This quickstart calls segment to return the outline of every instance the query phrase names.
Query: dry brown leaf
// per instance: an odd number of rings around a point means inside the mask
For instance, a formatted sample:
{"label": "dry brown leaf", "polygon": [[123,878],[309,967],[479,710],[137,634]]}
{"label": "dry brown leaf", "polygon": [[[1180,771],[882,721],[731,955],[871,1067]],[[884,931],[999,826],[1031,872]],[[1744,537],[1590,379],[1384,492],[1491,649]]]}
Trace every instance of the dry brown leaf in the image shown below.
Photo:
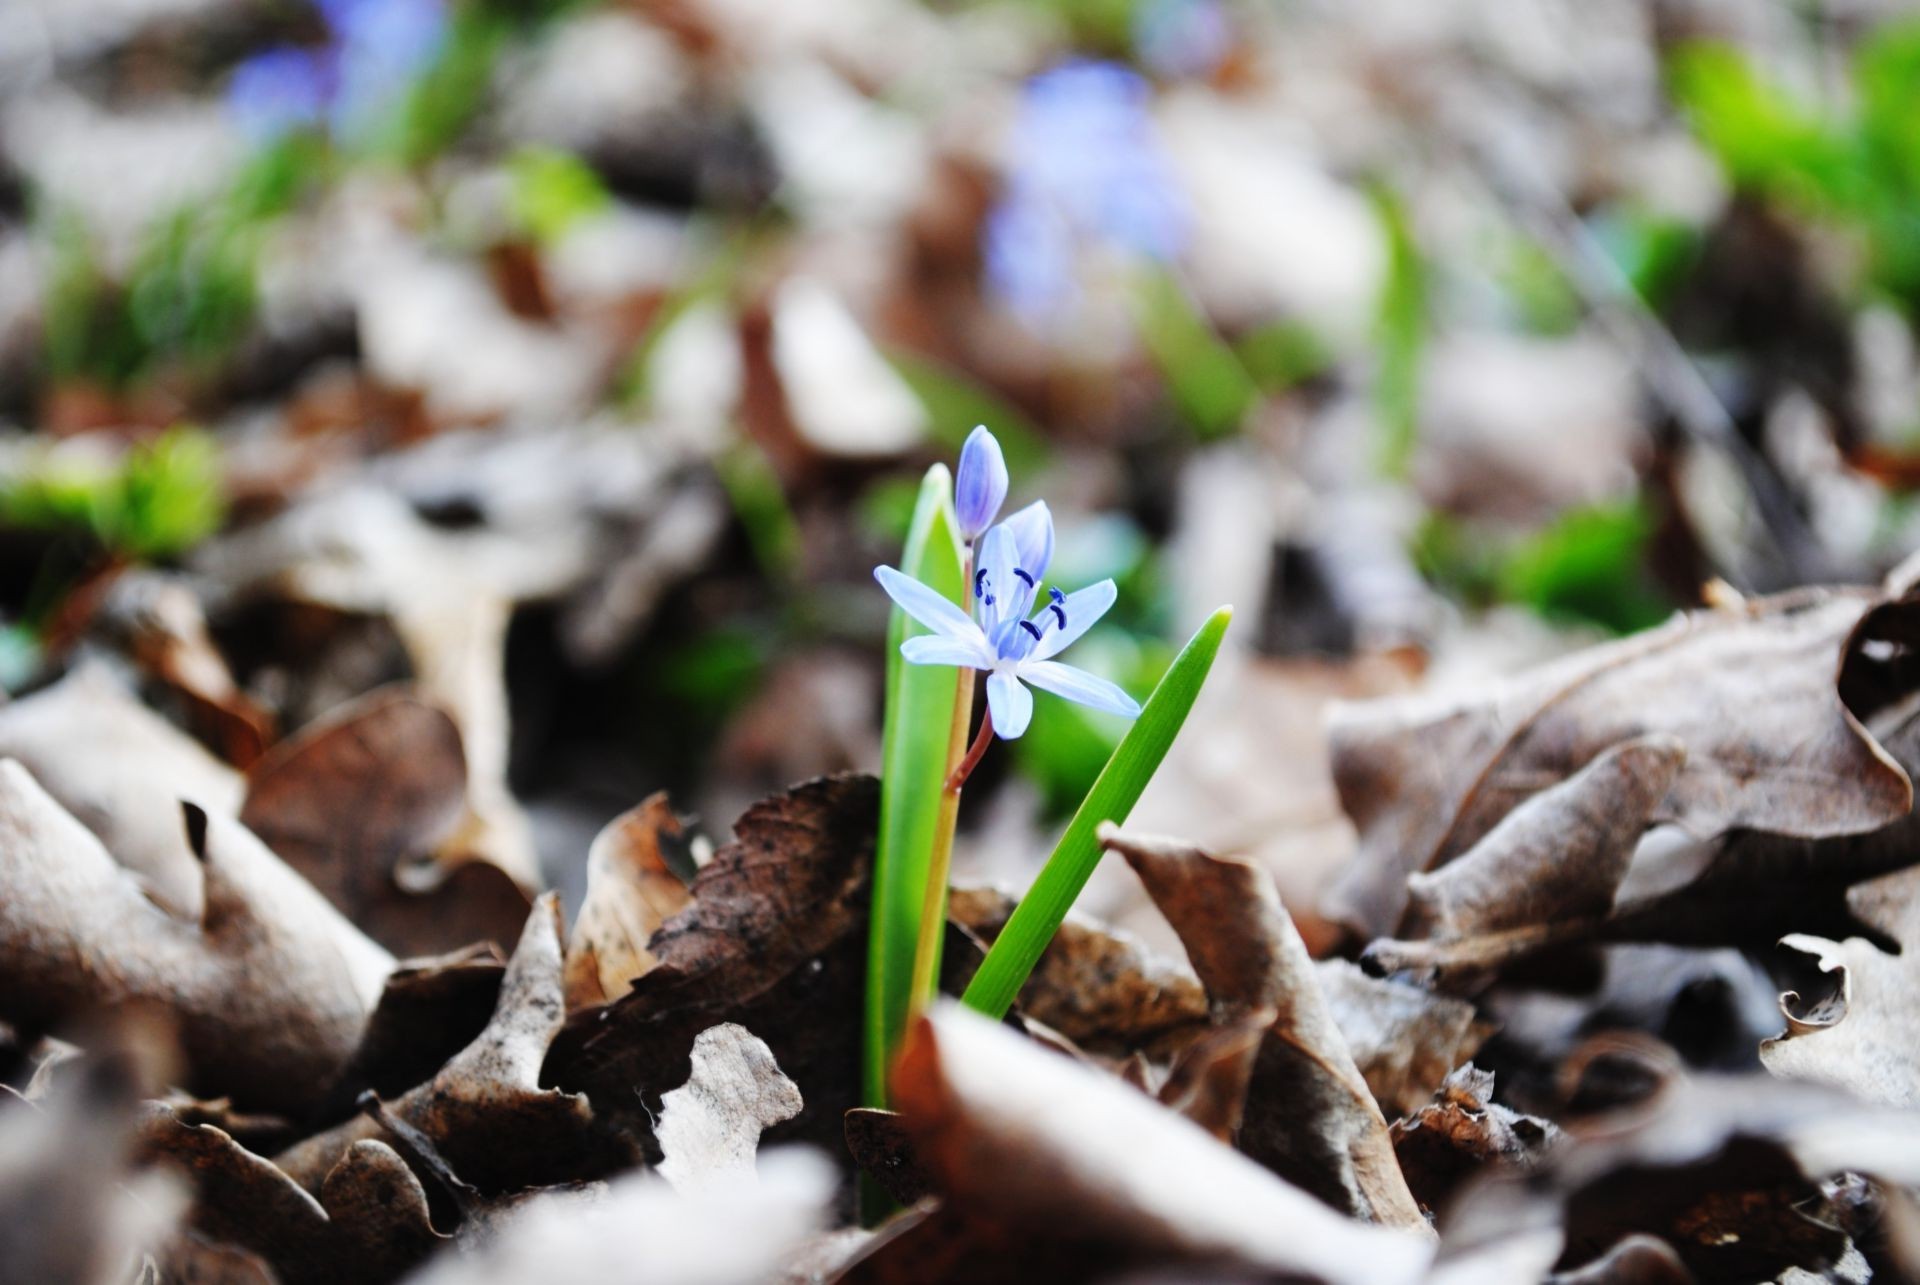
{"label": "dry brown leaf", "polygon": [[444,1063],[479,1036],[493,1016],[504,976],[505,960],[490,943],[436,957],[410,960],[394,970],[369,1018],[360,1043],[331,1093],[328,1118],[345,1116],[365,1090],[389,1099],[430,1078]]}
{"label": "dry brown leaf", "polygon": [[191,921],[201,914],[201,874],[178,821],[180,801],[192,801],[211,814],[234,815],[243,792],[240,778],[198,744],[142,704],[103,664],[83,665],[56,685],[0,709],[0,757],[16,757],[56,800],[98,836],[118,863],[143,878],[155,899]]}
{"label": "dry brown leaf", "polygon": [[1264,1039],[1277,1016],[1271,1009],[1255,1009],[1234,1017],[1193,1040],[1179,1052],[1154,1096],[1163,1104],[1183,1115],[1224,1143],[1232,1144],[1241,1130],[1248,1091]]}
{"label": "dry brown leaf", "polygon": [[1800,591],[1686,615],[1657,630],[1587,650],[1467,698],[1421,697],[1346,707],[1333,725],[1335,775],[1343,805],[1360,831],[1360,854],[1328,898],[1332,911],[1370,938],[1396,933],[1406,907],[1408,875],[1438,870],[1473,847],[1522,801],[1568,778],[1615,745],[1657,734],[1671,735],[1684,746],[1687,760],[1652,816],[1705,839],[1738,827],[1808,839],[1868,832],[1906,815],[1912,804],[1911,781],[1843,704],[1836,680],[1863,616],[1881,597],[1870,590]]}
{"label": "dry brown leaf", "polygon": [[[1021,1012],[1093,1052],[1121,1056],[1136,1050],[1158,1051],[1177,1047],[1206,1029],[1207,997],[1189,970],[1154,954],[1134,939],[1071,914],[1048,945],[1018,998]],[[990,945],[1013,912],[1018,900],[1002,890],[990,888],[955,888],[949,899],[949,917]]]}
{"label": "dry brown leaf", "polygon": [[1453,1069],[1471,1059],[1491,1029],[1479,1020],[1473,1004],[1397,980],[1369,977],[1350,960],[1318,960],[1315,971],[1322,991],[1352,1055],[1384,1115],[1391,1119],[1411,1113],[1425,1103]]}
{"label": "dry brown leaf", "polygon": [[932,1192],[931,1181],[914,1154],[912,1143],[896,1112],[872,1108],[856,1108],[846,1112],[844,1119],[845,1136],[848,1150],[858,1167],[873,1178],[893,1201],[904,1207],[912,1206]]}
{"label": "dry brown leaf", "polygon": [[971,1244],[973,1279],[982,1279],[980,1255],[996,1246],[1002,1273],[1046,1273],[1046,1279],[1102,1279],[1115,1270],[1172,1264],[1226,1265],[1325,1281],[1380,1284],[1421,1279],[1432,1248],[1425,1238],[1408,1232],[1367,1226],[1344,1218],[1113,1077],[1049,1053],[1024,1038],[955,1005],[939,1005],[912,1025],[891,1082],[902,1120],[945,1203],[940,1215],[877,1241],[847,1277],[855,1281],[907,1280],[948,1253],[947,1234],[957,1224]]}
{"label": "dry brown leaf", "polygon": [[1449,1075],[1434,1096],[1434,1100],[1391,1126],[1394,1147],[1411,1190],[1425,1208],[1439,1210],[1463,1181],[1503,1169],[1528,1169],[1559,1136],[1559,1129],[1548,1121],[1522,1115],[1493,1101],[1494,1075],[1468,1063]]}
{"label": "dry brown leaf", "polygon": [[656,962],[647,944],[661,925],[688,905],[691,896],[684,881],[669,867],[662,844],[679,844],[685,831],[660,792],[606,824],[588,852],[586,896],[567,943],[566,992],[569,1011],[617,999]]}
{"label": "dry brown leaf", "polygon": [[204,913],[199,922],[182,920],[153,904],[89,831],[51,799],[17,761],[0,763],[0,1017],[40,1030],[103,1006],[151,1003],[171,1013],[179,1025],[190,1089],[203,1096],[229,1096],[245,1106],[297,1112],[312,1107],[351,1057],[393,962],[235,822],[186,806],[187,843],[204,873]]}
{"label": "dry brown leaf", "polygon": [[1100,830],[1102,845],[1126,858],[1180,937],[1207,992],[1225,1016],[1268,1008],[1276,1014],[1259,1051],[1236,1141],[1241,1150],[1341,1211],[1398,1227],[1426,1227],[1394,1159],[1386,1123],[1351,1054],[1320,989],[1313,963],[1266,874],[1247,864],[1217,858],[1180,841],[1124,834],[1109,823]]}
{"label": "dry brown leaf", "polygon": [[277,745],[250,770],[241,820],[375,939],[402,956],[434,954],[484,940],[510,946],[525,919],[529,899],[509,874],[478,859],[450,867],[435,864],[434,854],[449,841],[465,815],[468,775],[459,732],[446,715],[403,691],[382,689],[343,707]]}
{"label": "dry brown leaf", "polygon": [[755,1158],[762,1131],[796,1115],[803,1105],[798,1088],[781,1072],[766,1044],[739,1025],[723,1024],[703,1032],[696,1038],[690,1057],[692,1072],[686,1084],[663,1095],[661,1117],[655,1131],[663,1158],[655,1170],[682,1194],[755,1183]]}
{"label": "dry brown leaf", "polygon": [[[631,1157],[597,1127],[585,1097],[540,1087],[541,1064],[562,1021],[560,919],[557,897],[550,893],[537,900],[502,981],[493,1017],[481,1034],[427,1081],[387,1105],[392,1114],[428,1136],[460,1177],[486,1192],[596,1177]],[[276,1162],[304,1188],[315,1192],[353,1143],[382,1134],[378,1122],[361,1115],[282,1152]]]}
{"label": "dry brown leaf", "polygon": [[717,851],[691,884],[692,902],[656,932],[648,948],[659,962],[613,1004],[574,1013],[548,1059],[548,1081],[587,1094],[657,1157],[652,1125],[663,1093],[690,1078],[690,1052],[699,1033],[720,1022],[737,1022],[762,1038],[805,1099],[801,1113],[772,1132],[775,1140],[802,1139],[841,1155],[842,1116],[858,1103],[860,1010],[866,962],[865,901],[877,814],[877,786],[869,777],[838,777],[810,782],[759,803],[736,822],[734,841]]}

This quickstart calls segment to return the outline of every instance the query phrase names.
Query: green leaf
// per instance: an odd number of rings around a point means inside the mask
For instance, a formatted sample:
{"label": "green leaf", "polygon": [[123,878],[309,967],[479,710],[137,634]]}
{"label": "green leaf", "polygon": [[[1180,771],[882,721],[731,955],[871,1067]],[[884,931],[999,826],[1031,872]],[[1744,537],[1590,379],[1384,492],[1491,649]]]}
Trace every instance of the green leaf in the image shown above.
{"label": "green leaf", "polygon": [[1093,871],[1102,853],[1095,832],[1104,821],[1124,822],[1179,733],[1210,670],[1231,619],[1231,607],[1221,607],[1203,624],[1174,660],[1070,822],[1048,862],[999,935],[963,996],[964,1004],[997,1020],[1006,1013]]}
{"label": "green leaf", "polygon": [[1260,393],[1232,346],[1227,346],[1172,272],[1157,270],[1142,274],[1134,294],[1134,317],[1144,344],[1166,382],[1170,394],[1181,413],[1202,440],[1212,440],[1235,432]]}
{"label": "green leaf", "polygon": [[[907,1018],[914,957],[935,824],[947,766],[948,744],[957,688],[955,670],[946,667],[906,665],[899,651],[905,639],[925,631],[896,607],[888,631],[880,816],[872,890],[862,1099],[870,1106],[884,1106],[888,1062],[903,1035]],[[944,465],[935,465],[924,475],[902,558],[901,570],[958,602],[964,601],[962,558],[952,507],[950,473]]]}
{"label": "green leaf", "polygon": [[1406,475],[1417,439],[1420,371],[1427,337],[1427,273],[1403,201],[1388,189],[1376,187],[1373,198],[1387,241],[1388,265],[1374,321],[1377,367],[1374,394],[1380,434],[1376,452],[1377,465],[1383,476],[1398,480]]}
{"label": "green leaf", "polygon": [[581,220],[600,213],[612,206],[612,198],[597,172],[578,156],[555,148],[525,146],[508,160],[513,218],[541,245],[552,245]]}

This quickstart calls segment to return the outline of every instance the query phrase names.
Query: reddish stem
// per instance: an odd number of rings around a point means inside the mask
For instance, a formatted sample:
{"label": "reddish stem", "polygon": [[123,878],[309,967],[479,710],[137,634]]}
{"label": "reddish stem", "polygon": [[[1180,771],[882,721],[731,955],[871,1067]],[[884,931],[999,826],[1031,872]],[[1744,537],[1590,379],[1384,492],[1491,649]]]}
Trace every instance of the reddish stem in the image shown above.
{"label": "reddish stem", "polygon": [[977,765],[983,758],[993,738],[993,728],[991,708],[984,711],[979,729],[973,742],[961,762],[955,767],[946,780],[944,788],[950,793],[958,793]]}

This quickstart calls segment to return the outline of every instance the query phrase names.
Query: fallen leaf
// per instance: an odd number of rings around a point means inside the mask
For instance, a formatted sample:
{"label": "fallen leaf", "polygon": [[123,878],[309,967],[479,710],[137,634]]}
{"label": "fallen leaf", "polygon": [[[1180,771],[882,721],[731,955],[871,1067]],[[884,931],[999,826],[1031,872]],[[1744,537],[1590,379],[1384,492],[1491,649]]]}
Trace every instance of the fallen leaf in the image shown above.
{"label": "fallen leaf", "polygon": [[662,1095],[662,1113],[655,1132],[663,1157],[656,1171],[683,1194],[755,1183],[754,1161],[762,1131],[796,1115],[803,1105],[798,1088],[781,1072],[766,1045],[743,1027],[724,1023],[699,1034],[690,1055],[692,1073],[686,1085]]}
{"label": "fallen leaf", "polygon": [[[392,1114],[429,1137],[461,1177],[485,1192],[575,1180],[608,1172],[631,1157],[597,1125],[586,1097],[541,1087],[540,1066],[562,1021],[560,919],[557,897],[549,892],[536,902],[501,984],[492,1019],[478,1037],[424,1083],[387,1105]],[[378,1122],[359,1116],[281,1152],[275,1162],[306,1190],[315,1192],[355,1142],[382,1134]]]}
{"label": "fallen leaf", "polygon": [[872,1108],[855,1108],[845,1113],[844,1125],[847,1148],[858,1167],[873,1178],[893,1201],[904,1207],[916,1204],[932,1191],[931,1181],[914,1154],[912,1143],[897,1112]]}
{"label": "fallen leaf", "polygon": [[647,944],[662,924],[687,906],[691,898],[685,882],[669,867],[662,845],[679,845],[685,832],[661,792],[609,822],[594,840],[587,857],[587,893],[567,943],[566,990],[569,1011],[617,999],[656,962]]}
{"label": "fallen leaf", "polygon": [[505,960],[491,944],[482,944],[441,956],[407,961],[393,971],[368,1020],[360,1042],[335,1085],[325,1115],[331,1119],[346,1115],[363,1092],[370,1090],[387,1099],[430,1078],[442,1065],[481,1034],[493,1016],[504,976]]}
{"label": "fallen leaf", "polygon": [[1560,1135],[1553,1123],[1521,1114],[1493,1101],[1494,1075],[1467,1064],[1448,1075],[1431,1102],[1391,1126],[1394,1148],[1411,1191],[1425,1209],[1440,1209],[1463,1181],[1503,1169],[1523,1171],[1531,1166]]}
{"label": "fallen leaf", "polygon": [[402,956],[432,954],[484,941],[510,946],[525,919],[529,899],[504,870],[480,860],[443,868],[433,856],[451,838],[466,812],[468,776],[459,733],[447,715],[404,692],[381,690],[343,707],[273,748],[250,772],[241,820],[368,934]]}
{"label": "fallen leaf", "polygon": [[1875,830],[1909,813],[1912,783],[1843,703],[1836,681],[1859,621],[1881,596],[1868,590],[1819,590],[1746,601],[1684,616],[1661,628],[1575,654],[1472,696],[1422,696],[1344,708],[1333,722],[1334,769],[1343,805],[1361,834],[1357,859],[1328,895],[1330,909],[1369,938],[1396,934],[1408,901],[1407,876],[1438,870],[1472,848],[1524,800],[1568,778],[1609,748],[1656,734],[1671,735],[1685,747],[1686,760],[1652,816],[1704,839],[1739,827],[1810,839]]}
{"label": "fallen leaf", "polygon": [[229,1096],[248,1107],[296,1112],[312,1107],[350,1059],[393,962],[384,951],[363,937],[237,823],[186,805],[186,843],[204,873],[204,913],[198,921],[184,921],[148,900],[137,880],[115,863],[96,837],[56,803],[17,761],[0,761],[0,827],[9,837],[0,852],[0,1013],[21,1026],[41,1030],[98,1008],[151,1002],[174,1015],[187,1065],[187,1087],[203,1097]]}
{"label": "fallen leaf", "polygon": [[944,1204],[939,1215],[877,1240],[847,1274],[850,1281],[930,1279],[915,1268],[939,1262],[955,1223],[966,1229],[976,1280],[984,1245],[998,1252],[1001,1273],[1023,1276],[1031,1263],[1059,1273],[1048,1279],[1103,1279],[1114,1270],[1180,1264],[1239,1267],[1336,1283],[1420,1280],[1432,1249],[1421,1235],[1349,1221],[1117,1079],[1049,1053],[1003,1027],[953,1005],[939,1005],[914,1023],[892,1075],[893,1099]]}
{"label": "fallen leaf", "polygon": [[1267,875],[1247,864],[1217,858],[1179,841],[1128,835],[1109,824],[1101,829],[1101,843],[1127,860],[1187,947],[1190,960],[1218,1010],[1229,1016],[1267,1008],[1275,1013],[1254,1067],[1236,1143],[1244,1152],[1341,1211],[1402,1228],[1426,1225],[1400,1173],[1384,1119],[1335,1022],[1304,946]]}
{"label": "fallen leaf", "polygon": [[1425,1104],[1452,1070],[1471,1059],[1488,1034],[1489,1026],[1480,1020],[1473,1004],[1400,981],[1367,976],[1356,964],[1342,958],[1317,961],[1316,978],[1356,1064],[1384,1115],[1390,1119],[1409,1114]]}

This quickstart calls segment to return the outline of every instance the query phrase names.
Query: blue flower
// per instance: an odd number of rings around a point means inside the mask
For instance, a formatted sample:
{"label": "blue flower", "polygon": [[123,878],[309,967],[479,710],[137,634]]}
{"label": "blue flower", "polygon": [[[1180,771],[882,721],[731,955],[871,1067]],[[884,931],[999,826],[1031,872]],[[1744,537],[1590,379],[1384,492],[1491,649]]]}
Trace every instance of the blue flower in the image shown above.
{"label": "blue flower", "polygon": [[446,36],[445,0],[316,0],[329,32],[329,41],[320,47],[280,46],[256,54],[235,68],[227,89],[227,105],[246,133],[267,140],[296,128],[327,124],[338,136],[361,134],[379,122],[439,51]]}
{"label": "blue flower", "polygon": [[1005,197],[988,215],[983,231],[983,250],[989,286],[1031,323],[1047,321],[1072,296],[1074,260],[1082,243],[1106,244],[1145,257],[1167,261],[1182,252],[1188,235],[1187,211],[1170,170],[1152,137],[1148,83],[1136,73],[1111,63],[1076,60],[1035,77],[1028,83],[1015,129]]}
{"label": "blue flower", "polygon": [[987,697],[995,733],[1008,741],[1022,736],[1031,719],[1033,700],[1026,683],[1093,708],[1130,717],[1139,714],[1140,706],[1117,685],[1053,659],[1104,615],[1116,598],[1115,584],[1109,579],[1070,594],[1049,587],[1044,607],[1030,616],[1053,549],[1052,521],[1043,502],[990,529],[981,542],[972,588],[973,616],[937,591],[888,565],[876,568],[876,578],[897,605],[933,633],[909,639],[902,646],[902,656],[911,663],[965,667],[987,672]]}
{"label": "blue flower", "polygon": [[991,525],[1005,499],[1009,483],[1008,473],[1000,446],[992,433],[983,425],[975,428],[966,440],[961,453],[955,487],[955,507],[961,538],[970,544]]}

